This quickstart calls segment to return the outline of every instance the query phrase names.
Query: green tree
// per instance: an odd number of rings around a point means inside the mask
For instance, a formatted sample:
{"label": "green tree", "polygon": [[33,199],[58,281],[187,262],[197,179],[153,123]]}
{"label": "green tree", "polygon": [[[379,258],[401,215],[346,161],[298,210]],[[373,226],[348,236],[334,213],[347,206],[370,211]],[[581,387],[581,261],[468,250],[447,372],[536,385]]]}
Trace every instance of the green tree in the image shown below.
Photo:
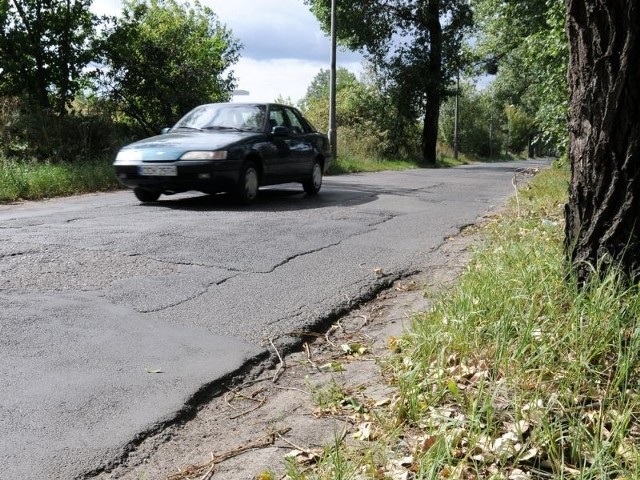
{"label": "green tree", "polygon": [[[312,80],[311,84],[307,88],[305,96],[300,100],[299,105],[301,109],[305,109],[311,102],[323,102],[329,100],[330,78],[330,69],[321,69]],[[338,67],[336,73],[336,88],[337,92],[345,88],[348,88],[358,82],[357,76],[344,67]]]}
{"label": "green tree", "polygon": [[[492,157],[498,154],[502,146],[503,136],[499,126],[504,116],[503,109],[495,105],[488,90],[477,91],[473,84],[462,82],[459,100],[458,128],[459,148],[463,153],[485,157]],[[440,131],[440,142],[452,147],[453,143],[455,116],[455,98],[449,98],[443,105],[441,112]]]}
{"label": "green tree", "polygon": [[535,130],[535,120],[523,109],[513,105],[508,105],[504,108],[507,120],[507,146],[508,151],[518,154],[528,149]]}
{"label": "green tree", "polygon": [[180,4],[175,0],[129,0],[124,2],[122,16],[114,20],[114,25],[107,30],[103,43],[105,88],[110,96],[127,116],[134,120],[150,135],[161,127],[170,125],[195,106],[208,102],[228,100],[235,85],[235,77],[228,70],[237,60],[241,46],[232,36],[230,31],[220,23],[213,11],[197,2]]}
{"label": "green tree", "polygon": [[[416,119],[406,120],[399,116],[392,98],[383,88],[384,82],[376,76],[373,68],[366,68],[362,79],[358,79],[353,73],[341,67],[337,71],[336,86],[336,112],[339,141],[342,146],[341,150],[345,156],[359,157],[367,160],[392,157],[413,158],[419,153],[412,146],[420,136],[416,134]],[[329,116],[329,70],[321,70],[313,79],[300,103],[300,107],[311,122],[322,130],[327,128]]]}
{"label": "green tree", "polygon": [[25,97],[45,110],[52,108],[60,115],[64,115],[73,99],[83,86],[87,75],[85,69],[94,56],[91,44],[97,20],[89,10],[92,0],[5,0],[0,3],[0,21],[2,29],[0,33],[0,95]]}
{"label": "green tree", "polygon": [[553,145],[555,151],[566,152],[567,141],[566,120],[568,109],[568,88],[567,84],[568,42],[564,31],[565,13],[565,0],[533,0],[525,2],[518,0],[476,0],[474,4],[474,16],[476,20],[478,41],[476,55],[482,59],[498,65],[497,76],[491,88],[497,103],[504,105],[514,105],[517,109],[535,120],[538,143]]}
{"label": "green tree", "polygon": [[[422,161],[426,164],[435,164],[440,105],[449,92],[448,87],[461,65],[460,52],[464,36],[472,22],[470,2],[465,0],[374,0],[366,2],[350,0],[338,2],[338,36],[341,42],[350,48],[363,51],[373,64],[390,79],[386,92],[394,101],[396,113],[405,119],[423,119],[421,142]],[[330,25],[330,0],[305,0],[327,32]]]}
{"label": "green tree", "polygon": [[570,47],[569,83],[571,91],[569,124],[570,138],[571,183],[569,201],[565,211],[566,229],[565,247],[580,282],[585,283],[598,267],[603,273],[610,266],[620,267],[635,282],[640,272],[640,170],[640,99],[638,92],[640,81],[640,32],[640,7],[635,0],[621,0],[614,2],[603,0],[569,0],[567,6],[567,29]]}

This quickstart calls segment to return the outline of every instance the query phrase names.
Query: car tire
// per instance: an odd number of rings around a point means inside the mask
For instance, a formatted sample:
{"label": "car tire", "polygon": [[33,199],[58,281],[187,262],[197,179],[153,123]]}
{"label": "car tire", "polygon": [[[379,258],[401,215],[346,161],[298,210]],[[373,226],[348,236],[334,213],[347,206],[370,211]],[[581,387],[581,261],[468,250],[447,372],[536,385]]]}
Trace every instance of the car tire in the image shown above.
{"label": "car tire", "polygon": [[250,161],[244,164],[236,189],[235,196],[238,202],[244,205],[248,205],[254,202],[257,198],[259,187],[259,174],[256,166],[254,162]]}
{"label": "car tire", "polygon": [[318,193],[321,189],[323,176],[322,167],[320,161],[316,159],[314,162],[310,178],[303,183],[303,187],[306,194],[310,195],[314,195]]}
{"label": "car tire", "polygon": [[137,187],[139,188],[134,188],[134,194],[138,200],[144,203],[149,203],[158,201],[161,194],[159,190],[151,190]]}

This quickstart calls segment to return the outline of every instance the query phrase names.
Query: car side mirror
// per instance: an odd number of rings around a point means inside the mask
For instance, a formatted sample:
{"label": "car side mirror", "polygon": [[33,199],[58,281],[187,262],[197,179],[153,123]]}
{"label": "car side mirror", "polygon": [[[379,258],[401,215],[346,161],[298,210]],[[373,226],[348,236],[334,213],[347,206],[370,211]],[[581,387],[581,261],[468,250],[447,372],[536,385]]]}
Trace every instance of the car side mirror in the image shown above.
{"label": "car side mirror", "polygon": [[277,126],[273,127],[272,132],[271,132],[273,136],[280,137],[288,136],[290,135],[290,131],[288,127],[284,126]]}
{"label": "car side mirror", "polygon": [[160,130],[160,134],[164,134],[168,133],[171,129],[170,127],[165,127]]}

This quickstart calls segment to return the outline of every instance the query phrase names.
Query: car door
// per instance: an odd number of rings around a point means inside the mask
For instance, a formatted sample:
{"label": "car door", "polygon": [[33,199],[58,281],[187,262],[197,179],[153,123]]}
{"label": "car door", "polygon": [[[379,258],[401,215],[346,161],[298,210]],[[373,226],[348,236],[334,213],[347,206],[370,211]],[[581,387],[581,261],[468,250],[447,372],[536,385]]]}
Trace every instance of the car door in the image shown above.
{"label": "car door", "polygon": [[291,134],[289,142],[289,146],[291,153],[291,174],[298,179],[305,178],[311,172],[312,164],[315,154],[314,149],[309,137],[309,133],[307,130],[306,124],[301,118],[300,114],[294,109],[290,107],[283,107]]}
{"label": "car door", "polygon": [[[269,142],[272,148],[269,149],[274,153],[267,159],[265,159],[265,183],[274,183],[287,180],[290,175],[293,161],[290,146],[291,137],[284,111],[282,106],[276,105],[270,105],[268,115]],[[279,129],[276,134],[275,127],[285,127],[285,129]]]}

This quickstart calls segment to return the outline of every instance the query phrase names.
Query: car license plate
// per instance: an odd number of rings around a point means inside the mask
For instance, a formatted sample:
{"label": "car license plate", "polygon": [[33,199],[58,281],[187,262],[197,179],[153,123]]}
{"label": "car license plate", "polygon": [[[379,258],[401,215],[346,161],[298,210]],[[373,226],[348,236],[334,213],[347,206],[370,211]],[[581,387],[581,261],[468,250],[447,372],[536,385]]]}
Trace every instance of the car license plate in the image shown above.
{"label": "car license plate", "polygon": [[177,167],[174,165],[144,165],[138,167],[139,174],[143,176],[177,176]]}

